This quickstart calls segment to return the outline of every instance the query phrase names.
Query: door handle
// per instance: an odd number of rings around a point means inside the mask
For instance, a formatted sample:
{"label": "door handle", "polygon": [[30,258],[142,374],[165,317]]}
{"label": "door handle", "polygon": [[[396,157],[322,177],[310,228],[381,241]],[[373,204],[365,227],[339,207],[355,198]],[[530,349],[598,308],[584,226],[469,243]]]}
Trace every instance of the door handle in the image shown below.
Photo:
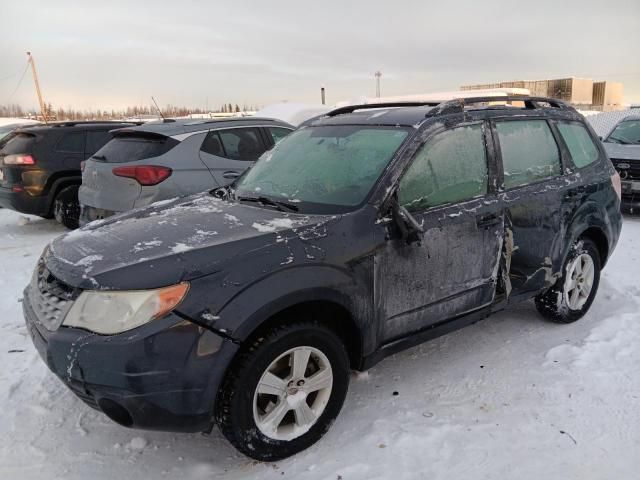
{"label": "door handle", "polygon": [[239,172],[235,171],[227,171],[222,174],[223,178],[228,179],[233,179],[237,178],[240,174]]}
{"label": "door handle", "polygon": [[476,226],[481,227],[487,228],[493,225],[500,223],[502,217],[498,214],[487,214],[485,215],[480,215],[476,216]]}

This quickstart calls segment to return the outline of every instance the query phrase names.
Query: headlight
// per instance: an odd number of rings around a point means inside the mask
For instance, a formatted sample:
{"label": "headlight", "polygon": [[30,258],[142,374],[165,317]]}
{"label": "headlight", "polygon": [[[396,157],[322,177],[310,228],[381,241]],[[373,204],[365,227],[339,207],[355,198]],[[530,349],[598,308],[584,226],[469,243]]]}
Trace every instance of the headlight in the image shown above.
{"label": "headlight", "polygon": [[68,313],[63,323],[64,326],[77,327],[101,334],[115,334],[130,330],[163,316],[175,308],[180,303],[187,293],[190,285],[186,282],[154,290],[124,291],[85,291],[81,293]]}

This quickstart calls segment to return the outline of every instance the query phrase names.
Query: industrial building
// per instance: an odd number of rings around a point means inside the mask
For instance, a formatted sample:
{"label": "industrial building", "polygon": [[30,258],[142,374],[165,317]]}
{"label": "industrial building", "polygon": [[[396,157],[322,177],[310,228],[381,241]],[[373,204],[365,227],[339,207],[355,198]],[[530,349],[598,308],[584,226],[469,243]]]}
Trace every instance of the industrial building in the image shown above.
{"label": "industrial building", "polygon": [[567,78],[540,80],[521,80],[461,86],[461,91],[503,88],[523,88],[528,90],[532,96],[545,96],[565,101],[585,110],[593,110],[610,111],[623,109],[623,87],[622,83],[603,81],[594,83],[592,79],[569,77]]}

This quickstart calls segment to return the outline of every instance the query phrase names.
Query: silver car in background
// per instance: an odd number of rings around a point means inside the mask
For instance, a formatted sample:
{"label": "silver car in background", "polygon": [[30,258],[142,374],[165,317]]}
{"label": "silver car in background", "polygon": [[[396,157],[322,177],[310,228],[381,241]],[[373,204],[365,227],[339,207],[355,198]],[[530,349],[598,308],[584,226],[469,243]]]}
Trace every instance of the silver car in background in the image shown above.
{"label": "silver car in background", "polygon": [[81,209],[80,224],[86,223],[158,201],[208,190],[228,184],[245,171],[259,156],[292,131],[294,127],[282,121],[265,118],[242,118],[202,120],[184,119],[175,120],[171,119],[113,131],[113,139],[84,163],[79,198]]}

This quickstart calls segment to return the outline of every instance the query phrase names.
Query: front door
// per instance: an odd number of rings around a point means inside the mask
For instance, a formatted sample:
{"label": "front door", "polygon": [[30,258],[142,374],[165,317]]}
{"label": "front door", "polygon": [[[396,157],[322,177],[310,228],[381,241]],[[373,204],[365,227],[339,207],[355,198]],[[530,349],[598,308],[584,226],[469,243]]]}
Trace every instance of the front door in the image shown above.
{"label": "front door", "polygon": [[423,227],[424,234],[420,242],[408,244],[402,239],[391,237],[375,256],[375,292],[378,311],[384,318],[383,341],[389,341],[477,309],[491,303],[494,297],[503,237],[503,217],[501,207],[490,187],[493,175],[488,156],[484,122],[477,122],[458,126],[435,134],[418,150],[409,168],[399,182],[397,193],[398,202],[408,210]]}

